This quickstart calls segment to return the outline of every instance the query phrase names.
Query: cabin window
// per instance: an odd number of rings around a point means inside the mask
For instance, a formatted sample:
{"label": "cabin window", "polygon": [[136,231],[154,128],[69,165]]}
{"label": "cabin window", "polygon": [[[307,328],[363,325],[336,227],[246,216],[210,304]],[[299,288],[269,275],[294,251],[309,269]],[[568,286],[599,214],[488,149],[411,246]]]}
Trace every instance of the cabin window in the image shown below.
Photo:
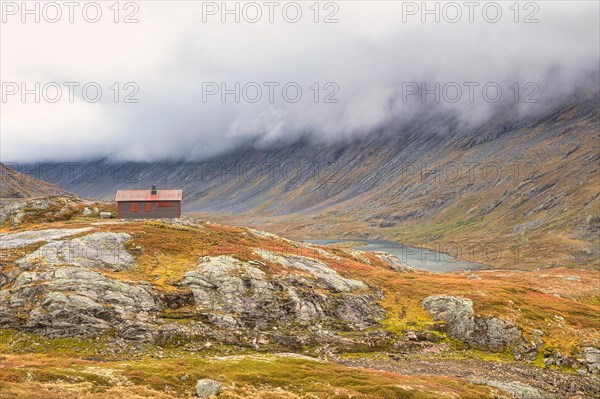
{"label": "cabin window", "polygon": [[164,202],[157,202],[156,205],[158,207],[173,207],[173,202],[166,202],[162,201]]}
{"label": "cabin window", "polygon": [[145,202],[145,212],[151,212],[151,203],[147,202],[146,204]]}
{"label": "cabin window", "polygon": [[138,204],[136,203],[131,203],[131,212],[137,212],[138,210]]}

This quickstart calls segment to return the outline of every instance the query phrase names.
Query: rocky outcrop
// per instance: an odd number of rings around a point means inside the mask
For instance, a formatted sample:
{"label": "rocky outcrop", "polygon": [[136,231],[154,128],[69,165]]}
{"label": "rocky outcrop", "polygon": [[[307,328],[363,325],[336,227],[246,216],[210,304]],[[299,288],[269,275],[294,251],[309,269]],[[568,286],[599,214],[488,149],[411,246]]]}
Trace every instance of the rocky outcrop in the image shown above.
{"label": "rocky outcrop", "polygon": [[340,324],[351,330],[360,330],[376,325],[376,321],[384,316],[383,310],[374,302],[382,296],[379,292],[371,290],[361,281],[346,279],[325,265],[313,259],[295,256],[273,258],[290,268],[295,268],[309,273],[299,274],[291,270],[287,275],[272,275],[262,270],[259,262],[244,262],[229,256],[201,257],[196,270],[186,273],[180,285],[191,289],[198,310],[208,316],[217,324],[223,327],[237,327],[252,328],[268,325],[288,325],[307,326],[317,322],[327,325]]}
{"label": "rocky outcrop", "polygon": [[0,198],[0,225],[8,225],[13,228],[29,223],[37,225],[43,223],[71,220],[78,217],[95,218],[100,216],[100,212],[108,210],[112,212],[114,208],[114,203],[109,202],[88,200],[69,195],[58,195],[54,196],[32,198],[14,199],[6,199]]}
{"label": "rocky outcrop", "polygon": [[32,219],[36,221],[43,219],[50,220],[68,219],[73,210],[73,205],[82,201],[76,197],[64,196],[57,196],[55,197],[44,197],[15,200],[6,200],[0,199],[0,224],[8,223],[13,227],[18,226],[27,220]]}
{"label": "rocky outcrop", "polygon": [[[110,335],[128,340],[159,343],[211,340],[227,344],[251,346],[257,349],[267,346],[286,349],[310,346],[364,347],[388,344],[392,336],[381,329],[365,332],[369,328],[378,326],[378,321],[384,317],[384,310],[376,303],[383,295],[361,281],[344,277],[321,261],[309,257],[275,255],[261,250],[256,250],[266,261],[243,261],[229,255],[200,257],[196,268],[185,273],[182,279],[166,291],[149,283],[129,281],[118,278],[118,274],[134,266],[136,259],[128,250],[131,236],[125,233],[103,232],[88,233],[88,229],[57,229],[4,235],[4,240],[12,245],[41,242],[45,244],[14,262],[14,266],[0,273],[0,327],[38,333],[50,337],[87,337]],[[283,272],[273,273],[267,262],[277,263]],[[66,238],[77,234],[84,234],[73,238]]]}
{"label": "rocky outcrop", "polygon": [[580,359],[580,362],[583,366],[585,371],[591,374],[597,375],[600,374],[600,349],[593,347],[584,347],[582,354],[582,359]]}
{"label": "rocky outcrop", "polygon": [[284,256],[271,252],[259,249],[255,249],[255,253],[261,256],[267,261],[278,263],[287,268],[293,268],[305,271],[311,274],[317,280],[320,285],[324,285],[330,290],[334,292],[345,292],[355,290],[367,289],[367,286],[361,281],[348,279],[341,276],[334,270],[330,268],[325,264],[313,258],[298,255]]}
{"label": "rocky outcrop", "polygon": [[[378,321],[384,317],[384,311],[376,302],[383,297],[380,292],[370,288],[361,281],[345,278],[322,262],[307,257],[277,255],[257,249],[255,253],[260,254],[265,261],[243,261],[227,255],[203,257],[199,259],[197,269],[187,272],[178,285],[182,290],[191,290],[198,320],[183,326],[166,325],[160,328],[166,337],[180,335],[188,339],[196,335],[203,335],[223,342],[251,346],[257,349],[265,347],[278,347],[286,350],[309,346],[345,348],[388,345],[393,337],[382,330],[366,332],[367,327],[378,327]],[[284,268],[282,273],[274,273],[264,262],[277,263]]]}
{"label": "rocky outcrop", "polygon": [[357,261],[366,264],[371,264],[370,260],[366,257],[364,256],[363,252],[357,250],[351,249],[347,249],[343,251],[345,252],[352,257]]}
{"label": "rocky outcrop", "polygon": [[397,271],[406,273],[407,272],[413,272],[414,268],[402,262],[398,257],[387,252],[381,251],[374,252],[375,256],[388,264],[391,269]]}
{"label": "rocky outcrop", "polygon": [[130,240],[131,236],[125,233],[98,232],[64,241],[60,240],[50,242],[15,263],[18,267],[29,269],[35,264],[41,264],[45,266],[55,266],[61,264],[67,264],[90,268],[106,269],[117,271],[130,267],[134,261],[134,257],[125,250],[124,243]]}
{"label": "rocky outcrop", "polygon": [[442,320],[447,324],[450,335],[463,340],[468,338],[475,328],[473,304],[471,300],[450,296],[443,296],[432,296],[425,298],[422,302],[423,307],[433,316],[435,321]]}
{"label": "rocky outcrop", "polygon": [[8,233],[0,234],[0,249],[9,249],[21,247],[41,242],[46,242],[60,239],[66,237],[83,233],[91,230],[91,228],[80,228],[78,229],[47,229],[43,230],[27,231],[16,233]]}
{"label": "rocky outcrop", "polygon": [[519,343],[522,337],[522,330],[517,326],[511,322],[496,317],[490,318],[485,318],[475,317],[475,328],[471,336],[467,341],[473,347],[499,352],[503,350],[508,346]]}
{"label": "rocky outcrop", "polygon": [[147,286],[129,284],[112,279],[81,267],[61,267],[52,270],[44,271],[25,271],[19,274],[9,286],[0,291],[0,326],[34,332],[53,337],[73,336],[80,337],[98,336],[114,330],[116,334],[125,338],[144,341],[151,341],[153,337],[152,316],[159,308],[151,288]]}
{"label": "rocky outcrop", "polygon": [[15,267],[0,278],[0,326],[39,333],[51,337],[85,337],[96,336],[112,332],[123,338],[142,341],[152,341],[156,334],[153,324],[160,306],[156,293],[148,284],[123,282],[103,275],[102,270],[120,271],[134,264],[134,257],[127,252],[124,245],[131,237],[123,233],[97,232],[66,240],[65,237],[88,232],[90,228],[77,229],[59,229],[32,231],[2,235],[3,243],[12,247],[41,242],[48,242],[15,262]]}
{"label": "rocky outcrop", "polygon": [[503,351],[506,347],[518,344],[522,338],[522,330],[513,323],[497,318],[475,317],[472,300],[463,298],[444,295],[426,297],[422,302],[423,307],[432,315],[435,321],[442,321],[446,323],[450,335],[466,343],[475,348],[497,352]]}
{"label": "rocky outcrop", "polygon": [[342,257],[335,255],[328,251],[318,246],[310,244],[304,243],[303,242],[303,247],[304,247],[313,251],[319,254],[319,256],[323,257],[325,259],[331,259],[337,261],[342,261]]}

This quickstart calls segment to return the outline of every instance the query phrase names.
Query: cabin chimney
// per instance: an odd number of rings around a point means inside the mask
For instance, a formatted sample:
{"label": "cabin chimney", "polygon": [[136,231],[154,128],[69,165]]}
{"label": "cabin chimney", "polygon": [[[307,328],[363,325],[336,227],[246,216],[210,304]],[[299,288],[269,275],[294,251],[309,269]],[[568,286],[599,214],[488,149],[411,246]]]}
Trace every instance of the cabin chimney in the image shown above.
{"label": "cabin chimney", "polygon": [[157,195],[157,192],[156,185],[152,185],[151,194],[152,195]]}

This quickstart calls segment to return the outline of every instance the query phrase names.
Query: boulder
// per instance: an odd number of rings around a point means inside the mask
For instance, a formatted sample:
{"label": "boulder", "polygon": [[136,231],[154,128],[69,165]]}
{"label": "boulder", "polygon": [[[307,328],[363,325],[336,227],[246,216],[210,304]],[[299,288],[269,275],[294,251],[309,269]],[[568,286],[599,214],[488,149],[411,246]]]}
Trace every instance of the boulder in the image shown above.
{"label": "boulder", "polygon": [[475,329],[468,341],[472,346],[490,350],[496,352],[500,352],[504,350],[507,345],[518,343],[522,336],[522,331],[514,324],[496,317],[490,318],[485,318],[475,317]]}
{"label": "boulder", "polygon": [[211,396],[217,396],[220,392],[221,384],[214,380],[210,379],[199,379],[196,384],[196,395],[201,398],[207,398]]}
{"label": "boulder", "polygon": [[474,313],[472,300],[468,299],[443,295],[433,296],[425,298],[422,302],[423,307],[431,314],[436,321],[444,321],[448,326],[450,335],[462,340],[468,340],[475,329]]}
{"label": "boulder", "polygon": [[469,299],[444,295],[426,297],[422,302],[423,307],[432,315],[435,321],[442,321],[446,323],[450,335],[466,343],[475,348],[497,352],[501,352],[508,346],[516,345],[522,341],[522,330],[511,322],[496,317],[490,318],[475,317],[472,301]]}
{"label": "boulder", "polygon": [[600,349],[593,347],[585,347],[583,350],[583,357],[582,362],[589,373],[597,375],[600,374]]}

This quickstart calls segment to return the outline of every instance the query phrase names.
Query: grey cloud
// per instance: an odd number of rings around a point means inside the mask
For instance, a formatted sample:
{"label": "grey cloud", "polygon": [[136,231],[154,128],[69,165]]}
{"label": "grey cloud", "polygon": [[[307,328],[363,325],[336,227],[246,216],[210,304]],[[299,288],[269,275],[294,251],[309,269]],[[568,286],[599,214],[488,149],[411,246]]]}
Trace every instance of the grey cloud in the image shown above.
{"label": "grey cloud", "polygon": [[[340,2],[339,24],[313,24],[308,17],[300,23],[201,23],[201,2],[186,2],[176,8],[164,2],[141,2],[140,23],[129,26],[76,24],[52,27],[43,24],[25,27],[10,23],[3,27],[2,81],[97,81],[106,91],[98,104],[87,104],[79,98],[72,104],[23,104],[11,102],[2,105],[0,153],[3,161],[71,160],[106,157],[123,160],[201,159],[247,145],[263,147],[306,137],[326,142],[363,136],[380,129],[400,129],[404,125],[440,112],[454,114],[465,127],[480,123],[499,112],[521,115],[543,111],[577,93],[583,95],[598,92],[599,56],[598,2],[540,2],[539,24],[516,24],[508,17],[496,24],[479,21],[475,23],[402,23],[400,2],[364,2]],[[230,88],[236,82],[297,82],[303,89],[303,98],[297,103],[284,102],[279,94],[274,104],[264,100],[255,104],[244,102],[222,104],[213,97],[207,104],[202,101],[202,82],[226,82]],[[502,101],[490,104],[479,96],[472,104],[463,98],[460,102],[421,103],[417,94],[405,103],[402,90],[405,82],[427,82],[429,87],[450,82],[497,82],[503,89]],[[112,103],[108,88],[114,82],[139,84],[138,104]],[[309,88],[315,82],[334,82],[339,88],[338,103],[314,103]],[[533,82],[539,86],[538,103],[513,104],[511,84]],[[321,87],[321,96],[330,93]]]}

